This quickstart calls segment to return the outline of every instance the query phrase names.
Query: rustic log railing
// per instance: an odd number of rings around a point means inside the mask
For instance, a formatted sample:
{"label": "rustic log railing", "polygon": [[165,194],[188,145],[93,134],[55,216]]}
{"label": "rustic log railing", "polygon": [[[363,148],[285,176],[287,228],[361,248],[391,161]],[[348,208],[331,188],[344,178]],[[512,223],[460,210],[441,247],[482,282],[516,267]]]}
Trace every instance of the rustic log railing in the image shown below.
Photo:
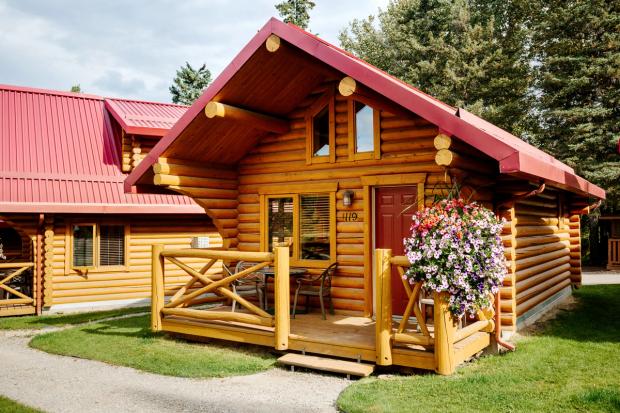
{"label": "rustic log railing", "polygon": [[611,269],[615,267],[620,267],[620,239],[613,239],[609,238],[608,241],[608,268]]}
{"label": "rustic log railing", "polygon": [[[34,298],[27,295],[13,288],[9,285],[14,278],[24,273],[28,270],[34,267],[34,263],[30,262],[13,262],[9,263],[0,263],[0,271],[14,269],[14,271],[4,275],[2,279],[0,279],[0,288],[5,295],[7,293],[16,297],[14,298],[0,299],[0,306],[9,305],[15,305],[34,304]],[[33,286],[31,285],[31,291]]]}
{"label": "rustic log railing", "polygon": [[[402,256],[393,256],[390,249],[377,249],[375,254],[376,272],[375,288],[376,310],[376,362],[380,365],[392,365],[392,350],[394,345],[415,345],[434,350],[436,370],[439,374],[447,375],[453,373],[456,366],[455,344],[481,331],[489,333],[494,331],[493,310],[478,311],[478,320],[460,329],[459,324],[451,315],[448,309],[448,293],[433,293],[433,324],[432,329],[427,325],[425,316],[422,310],[420,297],[422,289],[421,283],[415,283],[411,285],[403,277],[406,270],[410,265],[406,257]],[[392,266],[396,266],[409,300],[401,320],[396,328],[393,322],[391,289],[392,275]],[[412,313],[415,317],[417,326],[411,326],[411,319]]]}
{"label": "rustic log railing", "polygon": [[[173,250],[164,250],[162,245],[152,245],[152,314],[151,327],[153,331],[161,331],[163,316],[179,316],[208,321],[231,322],[274,328],[274,347],[279,350],[287,349],[290,329],[290,316],[289,255],[288,248],[283,247],[275,248],[274,253],[260,252],[247,252],[216,250],[183,249]],[[274,287],[275,315],[271,315],[259,307],[232,291],[230,284],[271,264],[275,270],[275,283]],[[191,277],[166,303],[165,296],[165,264],[166,260],[185,271]],[[220,279],[214,279],[206,273],[219,261],[224,264],[239,261],[251,262],[256,264],[240,272],[224,276]],[[248,312],[236,312],[208,309],[188,308],[188,307],[215,301],[234,300]],[[207,261],[198,271],[182,261],[183,258],[201,258]]]}

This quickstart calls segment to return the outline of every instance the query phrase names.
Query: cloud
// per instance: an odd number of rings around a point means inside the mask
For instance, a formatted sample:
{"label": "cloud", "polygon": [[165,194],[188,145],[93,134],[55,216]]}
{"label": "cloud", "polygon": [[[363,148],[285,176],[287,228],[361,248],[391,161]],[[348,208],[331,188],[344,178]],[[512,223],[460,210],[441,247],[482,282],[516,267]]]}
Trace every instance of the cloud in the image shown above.
{"label": "cloud", "polygon": [[[164,101],[170,101],[168,89],[177,68],[188,61],[195,66],[205,63],[215,77],[275,12],[274,4],[279,0],[232,1],[228,0],[131,0],[109,0],[105,2],[72,0],[41,1],[37,0],[0,0],[0,55],[4,56],[0,70],[0,82],[65,90],[78,82],[84,92],[112,96]],[[311,13],[310,30],[331,42],[337,43],[338,32],[353,18],[363,18],[386,4],[388,0],[360,0],[320,1]]]}

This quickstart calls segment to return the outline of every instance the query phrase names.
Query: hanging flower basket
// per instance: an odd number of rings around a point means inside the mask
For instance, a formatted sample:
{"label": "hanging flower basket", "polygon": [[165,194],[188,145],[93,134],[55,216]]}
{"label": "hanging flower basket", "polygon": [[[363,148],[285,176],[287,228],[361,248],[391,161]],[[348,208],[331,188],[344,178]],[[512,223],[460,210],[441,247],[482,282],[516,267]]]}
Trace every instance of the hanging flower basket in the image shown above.
{"label": "hanging flower basket", "polygon": [[497,294],[507,272],[503,246],[500,236],[504,220],[498,220],[494,213],[476,203],[467,203],[460,199],[441,200],[434,206],[418,212],[412,218],[411,237],[404,240],[405,251],[411,265],[404,276],[410,283],[421,282],[427,291],[449,293],[449,310],[456,319],[467,313],[474,315],[477,310],[490,307],[492,294]]}

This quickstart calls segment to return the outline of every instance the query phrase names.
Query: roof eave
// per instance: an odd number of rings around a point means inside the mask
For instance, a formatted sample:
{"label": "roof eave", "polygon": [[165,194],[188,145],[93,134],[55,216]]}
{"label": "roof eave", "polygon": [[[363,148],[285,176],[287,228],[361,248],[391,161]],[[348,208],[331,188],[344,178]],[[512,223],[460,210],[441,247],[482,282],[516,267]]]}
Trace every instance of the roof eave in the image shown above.
{"label": "roof eave", "polygon": [[106,204],[86,204],[38,203],[20,203],[4,202],[0,204],[0,210],[4,213],[63,213],[82,214],[86,213],[99,214],[204,214],[205,212],[203,208],[196,204],[184,205],[165,204],[147,205],[142,204],[130,205]]}

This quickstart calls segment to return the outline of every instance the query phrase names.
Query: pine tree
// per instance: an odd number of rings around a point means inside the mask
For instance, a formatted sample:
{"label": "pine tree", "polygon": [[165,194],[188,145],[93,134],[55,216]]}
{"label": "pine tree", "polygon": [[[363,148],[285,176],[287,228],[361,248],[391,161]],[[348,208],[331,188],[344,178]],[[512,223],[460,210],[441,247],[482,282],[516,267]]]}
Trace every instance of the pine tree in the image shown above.
{"label": "pine tree", "polygon": [[[393,0],[377,17],[371,16],[365,20],[354,20],[340,36],[342,47],[395,76],[452,105],[465,108],[515,133],[521,133],[528,118],[529,108],[528,101],[529,69],[523,30],[518,30],[519,37],[507,28],[503,32],[495,24],[494,13],[482,13],[480,4],[494,10],[488,3],[503,4],[498,0],[479,1],[455,0]],[[506,27],[515,22],[518,14],[511,8],[504,18]],[[504,51],[503,44],[505,38],[520,41],[512,50]]]}
{"label": "pine tree", "polygon": [[187,61],[186,64],[176,71],[176,75],[173,81],[173,85],[169,87],[173,102],[179,104],[190,105],[201,95],[203,91],[211,82],[211,74],[204,63],[199,69],[194,69]]}
{"label": "pine tree", "polygon": [[537,62],[537,90],[540,96],[538,107],[540,130],[535,142],[574,168],[581,175],[607,190],[607,209],[620,211],[620,157],[617,152],[618,139],[620,135],[620,2],[603,0],[540,0],[533,45]]}
{"label": "pine tree", "polygon": [[303,29],[307,29],[308,27],[310,17],[308,12],[315,7],[315,3],[310,0],[286,0],[274,6],[275,7],[283,19],[285,23],[292,23]]}
{"label": "pine tree", "polygon": [[81,88],[80,84],[75,84],[77,85],[72,85],[70,89],[70,92],[79,93],[81,93]]}

